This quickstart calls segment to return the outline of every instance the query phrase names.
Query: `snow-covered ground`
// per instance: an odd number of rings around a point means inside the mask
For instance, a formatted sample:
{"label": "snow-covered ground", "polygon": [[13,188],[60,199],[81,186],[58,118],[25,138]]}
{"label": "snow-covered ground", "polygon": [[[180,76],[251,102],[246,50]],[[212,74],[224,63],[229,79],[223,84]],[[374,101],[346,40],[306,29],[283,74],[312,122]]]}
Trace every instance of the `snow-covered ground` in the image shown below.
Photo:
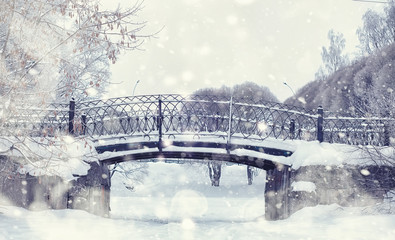
{"label": "snow-covered ground", "polygon": [[368,208],[344,208],[337,205],[321,206],[306,208],[296,213],[286,220],[271,222],[264,221],[264,188],[265,172],[261,172],[254,180],[253,185],[247,186],[246,166],[233,165],[223,168],[221,186],[217,188],[210,185],[208,174],[204,165],[157,163],[148,163],[149,173],[143,185],[136,185],[134,193],[123,187],[121,179],[114,176],[111,199],[112,215],[110,219],[103,218],[91,215],[83,211],[71,210],[53,210],[34,212],[19,208],[8,206],[0,206],[0,239],[36,239],[55,240],[101,239],[287,239],[395,239],[395,215],[384,214],[387,210],[379,212],[378,207]]}

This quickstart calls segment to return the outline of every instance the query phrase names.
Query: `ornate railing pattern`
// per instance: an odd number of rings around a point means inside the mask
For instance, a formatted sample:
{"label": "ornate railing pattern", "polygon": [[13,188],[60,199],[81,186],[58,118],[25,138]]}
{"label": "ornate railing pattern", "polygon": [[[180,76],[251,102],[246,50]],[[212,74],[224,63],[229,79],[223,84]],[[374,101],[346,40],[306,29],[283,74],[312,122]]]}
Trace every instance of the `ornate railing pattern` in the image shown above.
{"label": "ornate railing pattern", "polygon": [[180,135],[191,135],[197,138],[204,136],[211,136],[220,137],[225,139],[236,138],[263,140],[269,137],[279,139],[317,140],[333,143],[341,143],[357,145],[389,145],[392,134],[390,130],[395,123],[392,119],[335,117],[324,116],[322,108],[315,112],[296,107],[278,103],[264,102],[255,102],[245,99],[236,100],[214,96],[151,95],[126,97],[66,104],[51,104],[40,109],[31,107],[15,107],[7,109],[7,114],[0,115],[0,132],[1,136],[13,134],[17,131],[32,136],[53,136],[67,132],[76,135],[82,135],[94,138],[117,136],[130,136],[161,139],[170,138],[176,138]]}
{"label": "ornate railing pattern", "polygon": [[6,109],[0,108],[0,136],[23,136],[42,137],[58,135],[68,131],[69,115],[69,104],[58,104],[52,103],[45,106],[41,106],[41,107],[25,105],[21,106],[8,106]]}
{"label": "ornate railing pattern", "polygon": [[332,143],[340,143],[352,145],[363,145],[386,146],[390,145],[392,133],[395,121],[391,119],[367,118],[360,118],[338,117],[328,117],[324,119],[324,141]]}
{"label": "ornate railing pattern", "polygon": [[76,113],[82,120],[82,134],[92,136],[121,135],[151,137],[157,136],[162,137],[174,138],[178,135],[192,135],[196,137],[207,135],[227,138],[228,136],[242,138],[263,140],[269,137],[280,139],[300,139],[311,140],[315,139],[316,123],[316,118],[313,114],[298,112],[299,109],[289,110],[283,104],[264,102],[240,102],[222,98],[210,96],[153,95],[151,96],[140,96],[124,98],[111,99],[104,101],[94,101],[77,104]]}

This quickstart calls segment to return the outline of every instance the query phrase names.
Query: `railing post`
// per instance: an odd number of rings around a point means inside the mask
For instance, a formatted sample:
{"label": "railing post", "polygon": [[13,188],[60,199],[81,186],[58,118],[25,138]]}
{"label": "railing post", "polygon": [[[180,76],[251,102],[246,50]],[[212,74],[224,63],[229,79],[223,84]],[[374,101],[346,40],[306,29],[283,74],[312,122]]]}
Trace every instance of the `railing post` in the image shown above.
{"label": "railing post", "polygon": [[295,139],[295,120],[293,119],[291,119],[290,126],[290,137],[292,140]]}
{"label": "railing post", "polygon": [[163,147],[162,136],[162,116],[163,118],[162,109],[162,101],[161,96],[159,96],[158,107],[158,120],[157,118],[158,130],[159,137],[158,146],[159,152],[162,152]]}
{"label": "railing post", "polygon": [[220,114],[218,111],[215,118],[216,120],[216,130],[214,131],[218,132],[219,130],[219,118]]}
{"label": "railing post", "polygon": [[86,135],[86,116],[84,113],[81,117],[82,123],[82,134],[85,135]]}
{"label": "railing post", "polygon": [[232,124],[233,110],[232,112],[233,108],[233,96],[231,96],[229,107],[229,122],[228,126],[227,141],[226,148],[228,155],[230,152],[231,136],[232,135],[231,132]]}
{"label": "railing post", "polygon": [[317,139],[319,142],[323,142],[324,138],[323,127],[323,119],[324,115],[322,106],[319,106],[317,110],[318,115],[317,124]]}
{"label": "railing post", "polygon": [[75,102],[73,97],[69,104],[69,123],[68,130],[69,134],[73,135],[74,133],[74,124],[75,108]]}

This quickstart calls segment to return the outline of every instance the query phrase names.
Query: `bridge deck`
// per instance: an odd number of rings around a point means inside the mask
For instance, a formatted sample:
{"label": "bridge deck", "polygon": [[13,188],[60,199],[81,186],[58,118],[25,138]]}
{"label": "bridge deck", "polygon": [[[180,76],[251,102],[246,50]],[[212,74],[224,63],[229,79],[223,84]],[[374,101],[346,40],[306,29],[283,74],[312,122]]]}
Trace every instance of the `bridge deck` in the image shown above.
{"label": "bridge deck", "polygon": [[184,137],[171,140],[168,139],[162,142],[157,139],[143,140],[134,138],[113,140],[108,141],[104,140],[100,140],[96,142],[95,147],[99,155],[102,162],[108,164],[113,164],[118,162],[143,160],[150,159],[160,159],[195,160],[213,160],[230,162],[248,165],[268,170],[274,168],[276,164],[290,164],[287,158],[291,156],[293,152],[292,146],[285,141],[271,140],[251,142],[250,140],[246,141],[242,139],[235,140],[234,143],[226,143],[225,139],[213,138],[203,138],[196,140]]}

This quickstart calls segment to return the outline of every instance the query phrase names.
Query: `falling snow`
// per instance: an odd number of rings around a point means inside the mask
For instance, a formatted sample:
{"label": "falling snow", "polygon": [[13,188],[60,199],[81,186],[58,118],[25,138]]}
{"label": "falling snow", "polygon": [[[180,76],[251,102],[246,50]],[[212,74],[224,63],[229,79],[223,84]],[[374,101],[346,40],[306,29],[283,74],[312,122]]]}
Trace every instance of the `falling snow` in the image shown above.
{"label": "falling snow", "polygon": [[[215,1],[193,0],[161,1],[145,1],[145,7],[141,14],[151,32],[159,32],[141,48],[148,50],[121,56],[117,65],[112,66],[112,81],[119,84],[110,85],[105,97],[137,94],[190,93],[198,88],[228,86],[247,81],[255,82],[268,87],[282,100],[293,95],[293,89],[283,85],[288,82],[295,90],[313,79],[320,60],[320,48],[324,44],[326,32],[331,28],[344,32],[349,44],[347,51],[352,51],[356,41],[355,29],[361,22],[361,15],[370,5],[361,6],[357,1],[308,1],[289,1],[221,0]],[[388,194],[383,203],[362,208],[333,205],[307,207],[293,214],[289,219],[273,222],[264,221],[266,172],[258,171],[251,185],[247,185],[247,166],[224,164],[220,186],[212,188],[206,164],[192,162],[166,163],[165,158],[148,164],[148,175],[143,183],[133,183],[133,192],[126,189],[120,176],[114,175],[111,188],[111,218],[102,218],[77,210],[56,210],[32,211],[12,206],[4,199],[0,199],[0,239],[78,240],[83,239],[290,239],[395,239],[395,228],[394,203],[395,194]],[[18,167],[18,173],[36,176],[47,175],[58,175],[67,181],[75,179],[75,175],[85,175],[89,168],[89,162],[116,156],[123,153],[95,153],[92,142],[66,136],[59,139],[60,145],[43,149],[36,141],[26,141],[26,146],[45,158],[38,162],[22,164]],[[346,164],[363,166],[371,163],[368,155],[355,147],[338,144],[298,141],[280,141],[268,139],[262,145],[293,151],[292,157],[272,156],[262,152],[254,152],[244,149],[231,150],[234,155],[260,157],[298,169],[303,166],[323,165],[327,171]],[[47,36],[34,34],[32,30],[29,41],[21,42],[28,51],[38,49],[44,54],[54,47],[45,40]],[[319,186],[311,182],[299,181],[291,183],[293,191],[316,193]],[[11,100],[3,98],[0,104],[0,118],[6,116]],[[0,140],[0,151],[13,149],[6,137]],[[164,151],[183,150],[172,145],[171,140],[164,140]],[[383,156],[393,156],[395,150],[383,147],[377,151]],[[98,95],[98,90],[90,86],[84,91],[90,98]],[[21,21],[16,13],[13,25],[33,25]],[[350,90],[344,83],[338,81],[337,91]],[[54,68],[45,75],[55,77],[60,73]],[[66,159],[55,159],[60,151],[69,155]],[[27,74],[40,77],[40,72],[32,68]],[[114,1],[105,0],[102,5],[114,8]],[[258,128],[264,132],[269,126],[265,123],[259,123]],[[362,176],[371,176],[369,169],[360,169]],[[226,149],[210,150],[214,153],[225,153]],[[44,79],[43,86],[53,85],[48,79]],[[394,91],[386,85],[381,85],[390,94]],[[54,63],[49,57],[44,57],[43,62]],[[305,105],[307,100],[301,96],[298,101]],[[101,140],[96,145],[110,144]],[[28,183],[22,180],[21,185],[25,187]],[[21,156],[11,151],[12,156]],[[60,48],[54,54],[61,54]],[[208,151],[202,147],[198,151]],[[141,149],[141,153],[150,149]],[[65,48],[66,53],[72,50]]]}

